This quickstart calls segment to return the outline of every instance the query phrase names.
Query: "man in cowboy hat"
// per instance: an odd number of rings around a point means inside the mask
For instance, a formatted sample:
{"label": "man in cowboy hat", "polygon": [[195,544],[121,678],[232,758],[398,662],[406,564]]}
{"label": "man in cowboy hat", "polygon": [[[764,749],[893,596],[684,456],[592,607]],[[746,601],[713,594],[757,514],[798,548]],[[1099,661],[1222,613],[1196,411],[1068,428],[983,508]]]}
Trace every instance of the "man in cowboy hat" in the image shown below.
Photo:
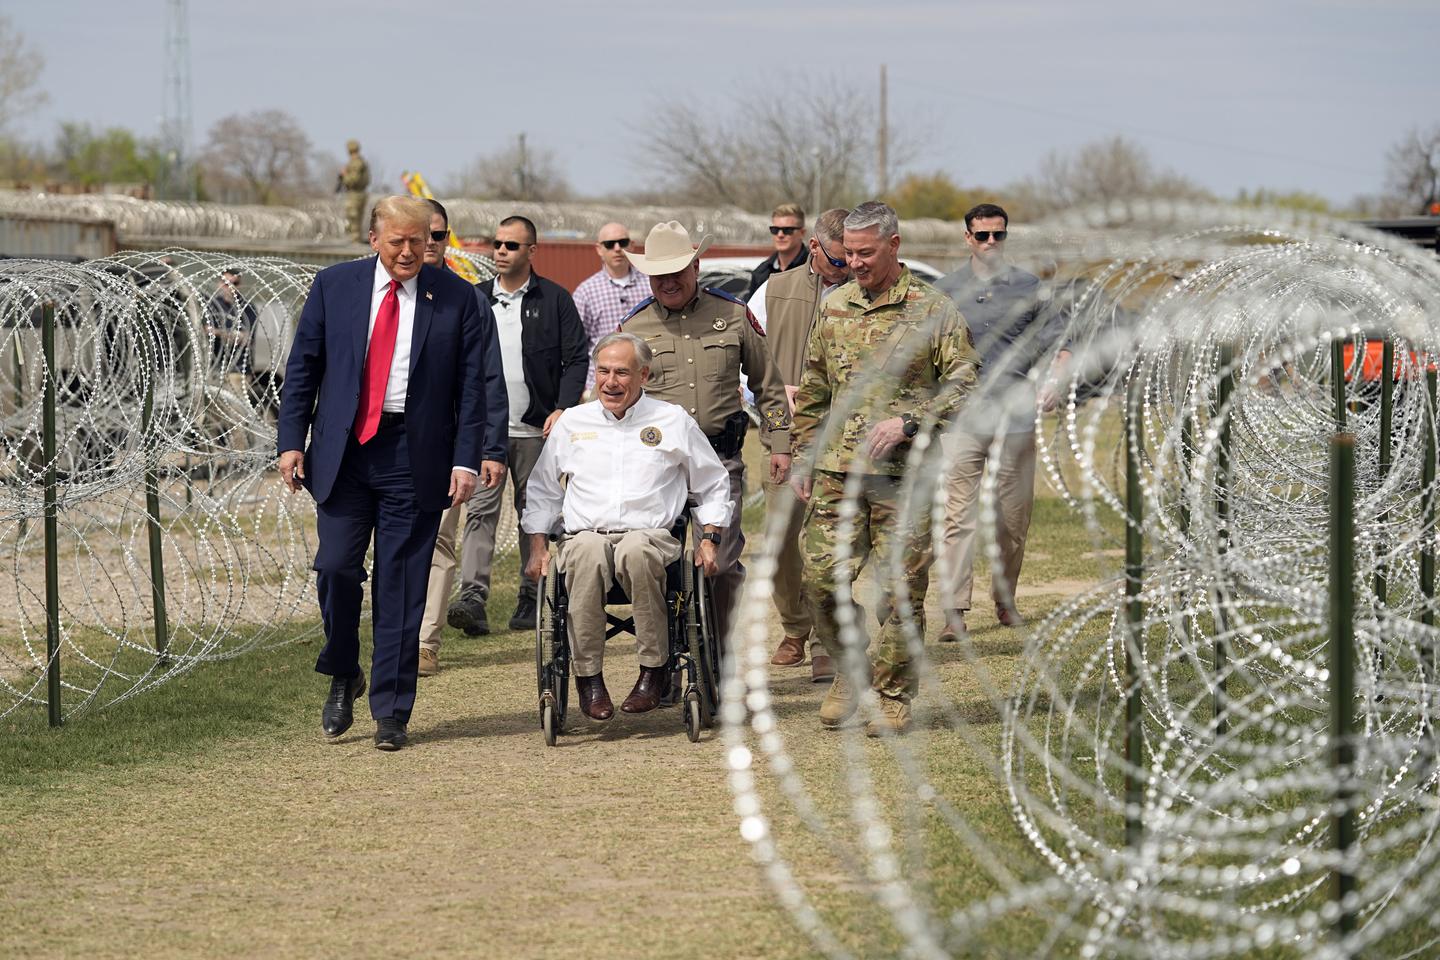
{"label": "man in cowboy hat", "polygon": [[[625,252],[633,267],[649,277],[652,296],[638,305],[622,323],[623,331],[642,337],[654,355],[646,394],[681,406],[695,419],[729,472],[731,501],[737,513],[743,498],[744,466],[741,452],[749,419],[743,408],[739,381],[743,370],[754,393],[770,451],[769,474],[773,483],[785,483],[789,473],[789,410],[782,379],[771,355],[762,329],[743,302],[722,291],[698,287],[699,260],[714,238],[707,235],[695,249],[685,228],[677,220],[658,224],[649,232],[642,254]],[[743,588],[745,570],[739,559],[745,542],[739,523],[733,523],[720,535],[715,592],[719,637],[726,637],[731,612]]]}

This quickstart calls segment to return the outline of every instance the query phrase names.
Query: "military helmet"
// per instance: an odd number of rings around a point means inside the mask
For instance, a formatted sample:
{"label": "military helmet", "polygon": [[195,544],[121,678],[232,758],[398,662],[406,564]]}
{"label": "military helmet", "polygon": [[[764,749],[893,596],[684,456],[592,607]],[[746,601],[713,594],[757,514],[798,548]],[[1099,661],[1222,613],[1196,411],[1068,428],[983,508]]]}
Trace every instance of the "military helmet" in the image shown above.
{"label": "military helmet", "polygon": [[348,152],[355,153],[359,151],[360,147],[359,140],[351,139],[347,141],[346,147]]}

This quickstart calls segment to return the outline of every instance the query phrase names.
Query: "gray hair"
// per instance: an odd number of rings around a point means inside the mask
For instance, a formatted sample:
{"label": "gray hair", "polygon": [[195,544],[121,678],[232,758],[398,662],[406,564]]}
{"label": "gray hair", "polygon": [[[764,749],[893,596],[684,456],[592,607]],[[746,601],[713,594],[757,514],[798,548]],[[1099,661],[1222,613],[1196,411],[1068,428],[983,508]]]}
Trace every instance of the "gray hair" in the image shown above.
{"label": "gray hair", "polygon": [[634,334],[618,330],[601,338],[596,344],[592,351],[592,361],[598,361],[598,356],[601,351],[616,344],[623,343],[629,344],[633,349],[637,364],[641,368],[649,368],[653,360],[653,353],[647,342],[641,337]]}
{"label": "gray hair", "polygon": [[861,203],[844,219],[844,229],[850,231],[863,231],[873,227],[878,229],[879,239],[885,239],[899,234],[899,219],[893,208],[883,202],[873,200]]}

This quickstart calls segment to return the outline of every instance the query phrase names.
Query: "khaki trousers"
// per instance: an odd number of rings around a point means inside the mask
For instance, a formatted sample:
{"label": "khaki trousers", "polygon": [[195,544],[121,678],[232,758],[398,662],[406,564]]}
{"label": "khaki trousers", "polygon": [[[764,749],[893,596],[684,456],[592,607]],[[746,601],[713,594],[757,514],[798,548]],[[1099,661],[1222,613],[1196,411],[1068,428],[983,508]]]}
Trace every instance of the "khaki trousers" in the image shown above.
{"label": "khaki trousers", "polygon": [[602,672],[606,633],[605,600],[612,582],[618,582],[632,601],[640,666],[663,667],[669,660],[667,611],[665,600],[665,567],[682,556],[681,544],[665,529],[643,529],[619,533],[580,532],[561,540],[558,553],[558,568],[565,576],[568,601],[568,621],[575,676],[592,677]]}
{"label": "khaki trousers", "polygon": [[803,592],[803,558],[800,541],[805,504],[796,497],[788,482],[773,484],[767,475],[764,482],[766,513],[765,530],[770,531],[779,522],[776,517],[783,517],[784,529],[776,554],[776,566],[773,583],[773,598],[785,635],[791,637],[811,637],[810,654],[824,651],[819,638],[812,636],[813,618]]}
{"label": "khaki trousers", "polygon": [[[947,451],[953,455],[952,468],[948,483],[946,516],[941,553],[936,564],[941,581],[940,602],[945,609],[968,610],[972,604],[973,569],[980,485],[993,437],[961,432],[944,437]],[[996,518],[992,533],[1000,554],[1000,566],[992,571],[991,595],[997,607],[1014,605],[1033,508],[1036,459],[1035,433],[1004,433],[996,477]]]}
{"label": "khaki trousers", "polygon": [[[729,493],[733,509],[730,525],[718,531],[721,539],[716,545],[717,576],[707,581],[713,592],[715,606],[717,638],[722,652],[728,649],[727,638],[735,607],[743,593],[746,570],[740,558],[746,542],[741,525],[741,513],[743,509],[745,465],[741,455],[721,461],[729,475],[730,486]],[[692,529],[692,540],[700,531]]]}
{"label": "khaki trousers", "polygon": [[460,517],[467,506],[463,505],[444,510],[432,557],[425,606],[420,633],[420,647],[438,655],[454,582],[456,562],[456,538]]}

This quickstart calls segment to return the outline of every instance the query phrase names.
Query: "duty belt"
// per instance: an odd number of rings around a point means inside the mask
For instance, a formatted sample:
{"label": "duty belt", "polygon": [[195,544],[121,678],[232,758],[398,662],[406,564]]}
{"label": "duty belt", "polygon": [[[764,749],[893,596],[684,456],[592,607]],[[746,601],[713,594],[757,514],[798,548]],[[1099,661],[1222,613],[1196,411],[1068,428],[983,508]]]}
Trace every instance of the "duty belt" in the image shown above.
{"label": "duty belt", "polygon": [[708,440],[718,456],[723,460],[735,458],[741,453],[746,432],[750,422],[747,414],[742,410],[728,417],[721,431],[716,434],[707,436]]}

